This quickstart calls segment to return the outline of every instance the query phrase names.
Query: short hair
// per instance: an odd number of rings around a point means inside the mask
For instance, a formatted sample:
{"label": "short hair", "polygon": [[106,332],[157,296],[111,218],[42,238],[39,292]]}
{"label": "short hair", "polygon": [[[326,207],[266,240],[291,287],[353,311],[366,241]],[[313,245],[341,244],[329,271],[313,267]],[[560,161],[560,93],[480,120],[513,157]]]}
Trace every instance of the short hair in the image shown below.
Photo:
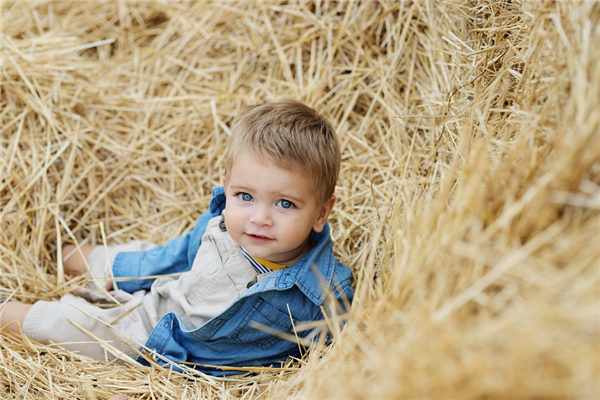
{"label": "short hair", "polygon": [[333,196],[340,168],[340,151],[337,136],[330,122],[313,109],[299,102],[291,100],[285,100],[277,102],[267,103],[247,108],[234,122],[227,150],[225,164],[225,172],[227,180],[235,157],[245,150],[250,150],[262,156],[266,156],[274,163],[283,168],[299,168],[307,172],[314,183],[314,188],[319,201],[324,202]]}

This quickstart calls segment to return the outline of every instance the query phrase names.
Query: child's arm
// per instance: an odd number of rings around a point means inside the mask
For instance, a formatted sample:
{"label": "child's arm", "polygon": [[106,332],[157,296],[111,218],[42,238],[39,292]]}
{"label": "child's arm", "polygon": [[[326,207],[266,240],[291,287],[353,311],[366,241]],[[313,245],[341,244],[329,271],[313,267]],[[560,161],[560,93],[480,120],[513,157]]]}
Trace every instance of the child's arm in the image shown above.
{"label": "child's arm", "polygon": [[[183,272],[190,269],[208,222],[212,218],[220,215],[225,206],[225,196],[223,187],[215,187],[212,192],[213,196],[209,204],[209,210],[200,216],[192,230],[183,236],[170,240],[165,246],[157,246],[150,249],[140,248],[135,251],[116,249],[123,245],[108,246],[108,260],[101,257],[104,261],[99,264],[108,264],[112,270],[107,274],[100,274],[108,277],[112,274],[117,279],[119,288],[131,292],[141,289],[149,289],[155,279],[129,279],[119,280],[118,278],[131,278],[163,275]],[[66,273],[70,275],[79,275],[85,271],[94,247],[85,244],[77,251],[72,245],[63,247],[64,267]],[[107,290],[112,289],[112,282],[108,281]],[[99,250],[95,254],[101,252],[101,248],[95,248]],[[70,260],[68,253],[73,253]]]}
{"label": "child's arm", "polygon": [[190,269],[198,249],[208,221],[216,215],[212,212],[207,210],[197,221],[194,228],[183,236],[169,240],[165,245],[155,247],[145,251],[122,252],[117,254],[112,267],[113,276],[116,280],[119,289],[132,292],[142,289],[149,289],[156,278],[140,279],[120,279],[118,278],[147,277],[185,272]]}
{"label": "child's arm", "polygon": [[193,231],[180,237],[169,240],[164,246],[158,246],[146,251],[131,251],[118,253],[114,261],[112,268],[113,276],[116,280],[118,288],[129,292],[133,292],[142,289],[149,289],[155,278],[128,280],[119,280],[119,278],[137,278],[150,277],[160,275],[166,275],[184,272],[190,269],[191,265],[188,256],[188,250],[190,247],[190,241]]}
{"label": "child's arm", "polygon": [[[80,275],[90,268],[90,273],[100,276],[106,275],[106,290],[111,290],[113,286],[111,277],[141,277],[163,275],[185,272],[190,269],[208,221],[213,215],[207,212],[199,218],[193,230],[180,237],[169,240],[164,246],[157,246],[144,242],[134,242],[123,245],[103,246],[82,245],[78,248],[74,245],[65,245],[62,249],[64,271],[67,275],[74,276]],[[148,289],[154,280],[154,278],[141,280],[125,280],[118,283],[119,288],[131,292],[141,289]],[[103,272],[99,268],[107,262],[111,265],[112,274]]]}

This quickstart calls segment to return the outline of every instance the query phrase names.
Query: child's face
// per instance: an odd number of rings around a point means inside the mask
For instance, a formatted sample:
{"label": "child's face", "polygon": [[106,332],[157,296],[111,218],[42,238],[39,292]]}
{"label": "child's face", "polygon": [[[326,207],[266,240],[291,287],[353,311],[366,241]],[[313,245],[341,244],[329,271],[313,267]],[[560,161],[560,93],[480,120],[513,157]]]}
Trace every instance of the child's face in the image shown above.
{"label": "child's face", "polygon": [[252,256],[262,258],[281,264],[289,264],[297,260],[307,249],[308,236],[312,228],[317,232],[321,232],[335,201],[333,197],[324,203],[319,202],[310,178],[306,173],[296,169],[286,169],[276,165],[266,158],[257,156],[252,151],[245,151],[238,155],[232,163],[228,179],[225,183],[226,193],[226,203],[225,218],[228,234]]}

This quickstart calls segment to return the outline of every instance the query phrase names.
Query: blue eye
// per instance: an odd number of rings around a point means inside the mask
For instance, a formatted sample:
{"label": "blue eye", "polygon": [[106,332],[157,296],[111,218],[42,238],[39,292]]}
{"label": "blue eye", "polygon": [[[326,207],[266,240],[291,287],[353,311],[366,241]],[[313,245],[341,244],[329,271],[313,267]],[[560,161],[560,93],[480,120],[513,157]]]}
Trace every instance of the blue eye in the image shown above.
{"label": "blue eye", "polygon": [[250,194],[243,192],[239,193],[236,195],[243,201],[248,202],[253,200],[253,198]]}
{"label": "blue eye", "polygon": [[277,203],[279,207],[286,209],[290,209],[290,208],[294,207],[294,205],[291,201],[285,200],[281,200]]}

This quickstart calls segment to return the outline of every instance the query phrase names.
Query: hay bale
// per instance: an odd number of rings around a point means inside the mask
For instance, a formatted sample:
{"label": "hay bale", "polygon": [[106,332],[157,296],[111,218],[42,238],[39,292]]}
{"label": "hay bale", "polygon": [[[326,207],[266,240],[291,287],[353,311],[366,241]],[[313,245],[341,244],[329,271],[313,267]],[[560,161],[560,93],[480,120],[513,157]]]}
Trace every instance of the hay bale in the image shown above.
{"label": "hay bale", "polygon": [[119,243],[135,238],[162,242],[187,230],[206,206],[211,186],[220,182],[224,146],[232,119],[244,105],[289,96],[313,105],[335,123],[343,145],[343,162],[332,223],[336,253],[355,271],[356,299],[343,332],[335,329],[341,316],[332,315],[335,334],[334,346],[316,349],[307,357],[276,371],[266,369],[249,376],[218,379],[201,376],[191,380],[161,369],[96,362],[52,346],[0,334],[0,386],[9,396],[21,398],[106,398],[118,391],[139,399],[160,395],[176,398],[328,398],[599,397],[600,248],[597,244],[600,221],[600,110],[597,89],[600,85],[600,7],[595,2],[320,2],[301,4],[226,2],[5,2],[2,6],[0,105],[0,294],[19,300],[55,299],[82,284],[63,275],[55,260],[62,241]]}

